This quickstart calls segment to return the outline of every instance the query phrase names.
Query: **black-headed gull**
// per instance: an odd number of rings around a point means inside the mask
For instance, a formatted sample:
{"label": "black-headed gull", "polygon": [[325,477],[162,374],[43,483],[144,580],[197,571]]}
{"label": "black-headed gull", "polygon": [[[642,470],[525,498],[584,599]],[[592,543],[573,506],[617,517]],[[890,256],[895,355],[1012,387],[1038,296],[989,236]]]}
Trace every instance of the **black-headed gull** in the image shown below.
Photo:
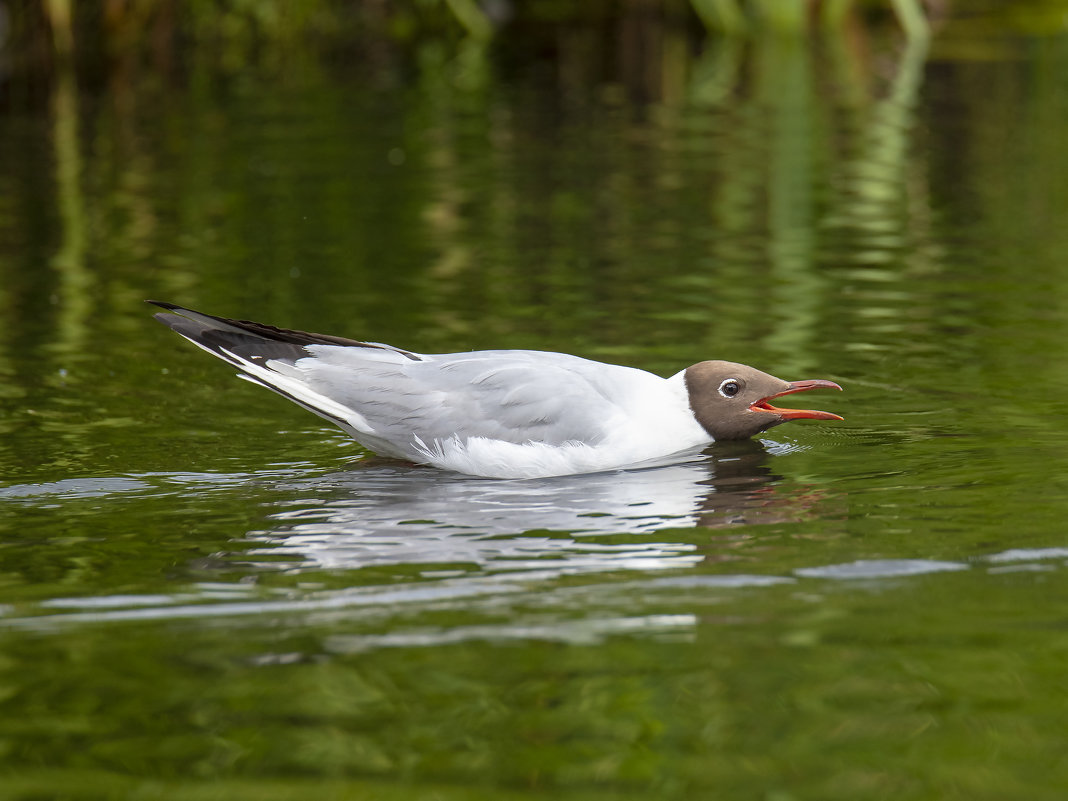
{"label": "black-headed gull", "polygon": [[217,317],[163,302],[148,301],[167,310],[154,317],[196,345],[242,370],[238,376],[272,390],[335,424],[371,451],[466,474],[497,478],[530,478],[596,472],[666,463],[696,452],[715,440],[745,439],[789,419],[841,420],[838,415],[821,411],[775,408],[769,401],[784,395],[819,388],[842,389],[828,380],[785,381],[745,365],[722,361],[702,361],[666,379],[645,371],[553,352],[506,350],[424,355],[383,344],[283,329],[254,322]]}

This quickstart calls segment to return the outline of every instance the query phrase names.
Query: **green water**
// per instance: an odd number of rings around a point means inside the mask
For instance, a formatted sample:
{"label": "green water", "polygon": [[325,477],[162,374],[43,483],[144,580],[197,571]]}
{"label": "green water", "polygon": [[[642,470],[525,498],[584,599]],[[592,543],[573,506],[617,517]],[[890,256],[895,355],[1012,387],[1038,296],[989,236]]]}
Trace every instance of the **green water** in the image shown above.
{"label": "green water", "polygon": [[[8,85],[0,140],[0,799],[266,799],[1060,799],[1068,795],[1068,225],[1068,40],[944,37],[929,52],[889,35],[864,56],[833,40],[758,39],[691,46],[664,33],[662,60],[638,73],[607,64],[579,29],[547,68],[523,48],[428,45],[409,53],[317,60],[301,53],[236,69],[194,52],[178,75],[103,76],[61,67],[46,85]],[[747,362],[786,378],[832,378],[847,389],[815,404],[844,414],[844,423],[783,425],[759,442],[711,448],[700,463],[646,471],[518,482],[474,479],[374,458],[322,421],[251,385],[151,320],[147,297],[269,323],[389,342],[418,352],[511,347],[561,350],[668,374],[705,357]]]}

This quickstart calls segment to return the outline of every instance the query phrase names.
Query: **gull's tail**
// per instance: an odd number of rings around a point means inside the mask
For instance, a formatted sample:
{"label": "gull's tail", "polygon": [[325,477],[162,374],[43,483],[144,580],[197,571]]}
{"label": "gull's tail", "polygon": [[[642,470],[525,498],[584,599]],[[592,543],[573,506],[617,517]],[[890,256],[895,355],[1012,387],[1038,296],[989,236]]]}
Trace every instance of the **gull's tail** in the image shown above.
{"label": "gull's tail", "polygon": [[148,300],[167,311],[154,314],[155,318],[198,347],[238,368],[240,377],[269,389],[347,430],[369,433],[373,431],[363,416],[348,406],[318,391],[298,362],[317,355],[308,349],[313,346],[353,347],[390,352],[414,361],[422,360],[417,355],[386,345],[280,328],[250,321],[229,319],[206,314],[169,303]]}

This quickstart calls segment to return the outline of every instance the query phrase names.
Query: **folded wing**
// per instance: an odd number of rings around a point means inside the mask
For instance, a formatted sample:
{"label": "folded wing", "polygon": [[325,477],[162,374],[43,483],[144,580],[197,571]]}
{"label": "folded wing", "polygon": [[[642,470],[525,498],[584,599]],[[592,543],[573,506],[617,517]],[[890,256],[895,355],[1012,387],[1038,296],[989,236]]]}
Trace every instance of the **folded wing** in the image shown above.
{"label": "folded wing", "polygon": [[575,357],[531,351],[488,351],[423,356],[383,344],[277,328],[253,322],[216,317],[169,304],[153,302],[167,310],[156,318],[201,348],[239,368],[241,377],[271,389],[346,430],[358,441],[376,452],[421,461],[442,442],[478,438],[520,444],[535,442],[553,446],[569,443],[597,444],[627,415],[606,396],[606,370],[625,370]]}

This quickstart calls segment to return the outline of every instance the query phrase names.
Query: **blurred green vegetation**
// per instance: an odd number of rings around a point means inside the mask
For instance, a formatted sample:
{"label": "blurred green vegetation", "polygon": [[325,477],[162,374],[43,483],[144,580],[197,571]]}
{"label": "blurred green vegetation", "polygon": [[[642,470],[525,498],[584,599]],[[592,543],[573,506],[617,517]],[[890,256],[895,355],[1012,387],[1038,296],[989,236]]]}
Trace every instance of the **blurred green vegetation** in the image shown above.
{"label": "blurred green vegetation", "polygon": [[1009,31],[1052,34],[1064,31],[1068,0],[761,0],[586,0],[581,3],[539,0],[247,0],[26,0],[6,4],[7,38],[0,40],[10,69],[35,69],[50,62],[53,53],[73,49],[79,57],[125,60],[134,55],[164,67],[190,47],[208,48],[220,64],[237,71],[251,60],[285,59],[296,51],[315,50],[325,58],[354,59],[374,63],[394,51],[428,39],[510,42],[516,37],[542,39],[541,45],[551,47],[551,31],[564,26],[596,27],[606,36],[635,20],[647,25],[680,27],[699,37],[704,29],[726,33],[803,31],[817,28],[843,30],[855,25],[905,27],[919,32],[927,19],[936,31],[961,27],[988,33]]}

